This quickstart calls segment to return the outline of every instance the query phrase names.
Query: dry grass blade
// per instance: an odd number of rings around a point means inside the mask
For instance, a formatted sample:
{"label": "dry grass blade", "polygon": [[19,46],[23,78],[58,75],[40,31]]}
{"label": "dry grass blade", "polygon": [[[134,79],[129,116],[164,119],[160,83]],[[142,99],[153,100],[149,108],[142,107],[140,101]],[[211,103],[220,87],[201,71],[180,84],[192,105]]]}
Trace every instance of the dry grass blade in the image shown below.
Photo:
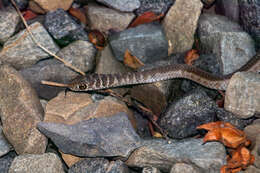
{"label": "dry grass blade", "polygon": [[66,84],[60,83],[55,82],[47,81],[42,80],[41,83],[45,85],[47,85],[59,87],[66,87],[66,88],[70,85]]}
{"label": "dry grass blade", "polygon": [[66,66],[83,75],[84,75],[86,74],[77,68],[71,65],[70,63],[59,57],[55,54],[50,51],[37,42],[37,41],[30,30],[28,25],[21,12],[14,1],[15,0],[10,0],[13,5],[15,8],[18,14],[22,20],[22,21],[24,24],[26,28],[26,29],[31,37],[35,44],[50,55],[54,57],[65,64],[65,66]]}

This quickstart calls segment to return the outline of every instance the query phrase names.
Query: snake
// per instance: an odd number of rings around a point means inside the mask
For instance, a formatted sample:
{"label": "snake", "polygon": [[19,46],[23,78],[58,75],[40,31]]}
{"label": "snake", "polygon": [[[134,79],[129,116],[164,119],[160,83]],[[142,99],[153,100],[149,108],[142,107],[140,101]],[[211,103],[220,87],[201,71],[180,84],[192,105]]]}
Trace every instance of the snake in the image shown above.
{"label": "snake", "polygon": [[99,74],[95,73],[84,76],[79,76],[70,83],[65,86],[73,91],[91,91],[111,88],[131,85],[152,83],[160,81],[173,79],[176,78],[182,78],[191,80],[204,86],[211,89],[222,90],[226,90],[228,85],[231,78],[234,73],[242,71],[259,72],[260,70],[260,51],[243,66],[239,69],[232,73],[227,75],[214,75],[193,66],[188,65],[184,64],[173,64],[165,66],[158,67],[147,70],[141,71],[136,71],[124,73],[108,74]]}

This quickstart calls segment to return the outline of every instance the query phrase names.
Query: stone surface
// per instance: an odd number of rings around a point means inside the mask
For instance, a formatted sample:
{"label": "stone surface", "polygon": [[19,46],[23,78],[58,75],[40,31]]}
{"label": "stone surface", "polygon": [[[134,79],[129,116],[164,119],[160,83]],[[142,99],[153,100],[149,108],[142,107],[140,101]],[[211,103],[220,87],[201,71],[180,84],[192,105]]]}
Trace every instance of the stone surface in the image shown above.
{"label": "stone surface", "polygon": [[0,67],[0,113],[3,126],[3,130],[4,134],[8,140],[12,145],[18,154],[27,154],[25,153],[35,154],[44,153],[47,144],[47,140],[45,136],[40,133],[36,128],[36,124],[42,120],[43,120],[43,110],[39,99],[36,94],[35,90],[33,90],[28,82],[14,69],[9,66],[5,65]]}
{"label": "stone surface", "polygon": [[221,65],[221,74],[228,74],[233,72],[238,69],[242,66],[246,64],[255,54],[254,42],[250,36],[245,32],[243,32],[242,28],[236,23],[229,20],[224,16],[209,14],[204,14],[200,16],[198,28],[198,32],[199,36],[201,42],[202,52],[207,53],[211,53],[215,54],[219,61]]}
{"label": "stone surface", "polygon": [[103,173],[103,172],[110,173],[130,173],[126,165],[121,161],[113,161],[109,162],[108,160],[101,158],[85,158],[85,159],[77,163],[71,167],[70,168],[68,171],[68,173],[100,173],[98,172]]}
{"label": "stone surface", "polygon": [[149,11],[153,12],[157,14],[161,14],[166,13],[173,3],[173,1],[165,0],[158,0],[154,1],[148,0],[140,0],[141,5],[140,6],[135,12],[136,13],[139,15],[143,14],[144,13]]}
{"label": "stone surface", "polygon": [[167,40],[168,38],[169,46],[168,53],[170,54],[174,53],[178,53],[187,51],[192,48],[192,47],[194,40],[194,35],[197,27],[197,23],[203,6],[200,0],[185,0],[187,1],[180,0],[176,0],[174,4],[170,9],[163,20],[162,24],[166,34]]}
{"label": "stone surface", "polygon": [[229,1],[223,0],[216,0],[216,6],[215,4],[216,8],[215,9],[217,14],[223,15],[230,19],[231,20],[236,21],[234,22],[239,22],[240,18],[239,20],[239,3],[238,1],[240,0],[227,0]]}
{"label": "stone surface", "polygon": [[62,163],[60,159],[56,154],[52,153],[45,153],[40,155],[32,154],[20,155],[16,157],[13,161],[11,165],[8,173],[19,173],[23,172],[30,173],[64,173],[63,166],[62,168]]}
{"label": "stone surface", "polygon": [[[28,3],[29,0],[15,0],[16,4],[20,10],[23,10],[27,7]],[[11,4],[10,0],[1,0],[4,7],[5,6],[8,7],[6,6],[11,6]],[[0,6],[1,8],[1,4]]]}
{"label": "stone surface", "polygon": [[[0,61],[2,61],[6,63],[9,63],[18,69],[27,67],[34,64],[38,61],[45,58],[49,57],[50,55],[48,54],[36,45],[32,40],[30,36],[26,30],[23,30],[6,41],[2,50],[0,53]],[[39,43],[44,47],[50,51],[54,53],[56,53],[59,49],[52,39],[48,33],[40,23],[36,22],[36,23],[30,25],[30,29],[37,41]]]}
{"label": "stone surface", "polygon": [[167,57],[167,54],[168,44],[162,28],[160,24],[156,23],[149,23],[151,24],[146,24],[140,25],[134,28],[130,28],[121,32],[116,33],[112,34],[110,38],[109,43],[115,56],[118,60],[123,61],[125,51],[128,49],[132,55],[136,56],[140,60],[144,63],[153,62],[162,58]]}
{"label": "stone surface", "polygon": [[99,2],[104,4],[108,6],[116,9],[123,12],[131,12],[140,7],[140,1],[138,0],[119,0],[121,1],[115,0],[96,0]]}
{"label": "stone surface", "polygon": [[[61,62],[55,59],[47,59],[49,60],[44,60],[28,68],[21,70],[21,74],[23,75],[25,79],[29,81],[37,92],[39,96],[46,99],[50,99],[57,95],[61,91],[65,88],[53,87],[41,84],[42,80],[59,82],[62,83],[69,83],[73,79],[79,75],[78,73],[67,67]],[[78,40],[61,49],[57,54],[57,56],[61,57],[68,62],[79,69],[84,72],[93,70],[95,61],[96,50],[90,42],[86,41]]]}
{"label": "stone surface", "polygon": [[76,163],[84,159],[85,158],[78,157],[70,154],[66,154],[60,151],[59,151],[61,154],[63,160],[66,164],[69,168],[70,167]]}
{"label": "stone surface", "polygon": [[47,12],[50,11],[54,11],[60,8],[66,10],[64,11],[68,10],[73,2],[73,0],[32,0],[34,1],[43,9]]}
{"label": "stone surface", "polygon": [[91,29],[96,29],[102,32],[108,33],[109,30],[112,29],[116,31],[121,31],[127,28],[127,27],[133,19],[136,16],[132,13],[127,13],[119,12],[119,11],[104,7],[93,4],[89,4],[86,11],[90,24],[89,24]]}
{"label": "stone surface", "polygon": [[5,155],[1,157],[0,158],[0,172],[3,173],[8,173],[9,167],[10,167],[13,160],[16,156],[17,156],[15,152],[10,152]]}
{"label": "stone surface", "polygon": [[245,172],[244,170],[243,173],[260,173],[260,169],[257,168],[251,165],[252,166],[248,166],[250,167],[246,168]]}
{"label": "stone surface", "polygon": [[142,173],[160,173],[162,172],[158,169],[154,167],[145,167],[142,169]]}
{"label": "stone surface", "polygon": [[245,127],[244,131],[247,137],[252,143],[254,146],[256,143],[257,137],[260,133],[260,124],[258,123],[254,123],[256,124],[252,124]]}
{"label": "stone surface", "polygon": [[225,100],[225,109],[234,113],[238,115],[239,117],[244,118],[248,118],[252,116],[256,113],[260,113],[260,77],[257,73],[249,72],[239,72],[234,74],[230,80],[228,87],[226,91]]}
{"label": "stone surface", "polygon": [[206,6],[207,7],[211,6],[215,1],[218,1],[216,0],[201,0]]}
{"label": "stone surface", "polygon": [[[251,154],[253,154],[255,158],[254,166],[256,166],[259,170],[260,166],[260,151],[259,153],[260,149],[260,135],[258,134],[255,139],[253,146],[254,144],[254,146],[251,152]],[[257,129],[258,131],[260,130],[258,129]]]}
{"label": "stone surface", "polygon": [[222,165],[225,164],[225,159],[226,155],[224,146],[222,144],[214,142],[205,143],[204,146],[201,139],[186,139],[188,140],[176,141],[156,140],[152,140],[144,141],[143,146],[135,150],[130,156],[126,162],[127,165],[131,167],[145,167],[149,166],[158,168],[163,172],[170,172],[171,167],[176,163],[184,162],[186,163],[190,163],[194,166],[198,168],[202,172],[219,172]]}
{"label": "stone surface", "polygon": [[44,26],[53,37],[58,43],[59,44],[63,46],[67,45],[71,42],[77,40],[81,40],[88,41],[88,35],[87,33],[81,25],[77,24],[75,20],[74,20],[69,16],[67,12],[62,9],[56,9],[58,10],[48,12],[46,15],[45,20]]}
{"label": "stone surface", "polygon": [[19,16],[16,11],[13,7],[9,6],[8,8],[1,9],[0,12],[0,44],[2,44],[6,41],[7,41],[9,37],[10,37],[14,34],[15,30],[16,27],[20,20]]}
{"label": "stone surface", "polygon": [[109,117],[93,118],[89,120],[85,120],[73,125],[67,125],[63,124],[42,122],[38,123],[38,129],[53,141],[55,144],[62,152],[79,156],[91,157],[106,156],[117,156],[126,157],[135,149],[140,146],[140,138],[135,132],[130,122],[125,113],[119,113],[119,114]]}
{"label": "stone surface", "polygon": [[6,139],[3,133],[2,127],[0,124],[0,157],[1,157],[7,153],[12,149],[12,147]]}
{"label": "stone surface", "polygon": [[260,48],[260,28],[259,30],[260,24],[260,5],[259,1],[255,0],[239,0],[240,16],[243,28],[249,33],[256,42],[256,47]]}
{"label": "stone surface", "polygon": [[41,6],[34,1],[32,0],[30,0],[29,3],[29,9],[36,13],[40,14],[44,14],[47,12],[42,8],[41,7]]}
{"label": "stone surface", "polygon": [[171,169],[171,172],[169,173],[200,173],[200,171],[192,166],[188,164],[184,163],[176,163],[176,165],[175,163]]}
{"label": "stone surface", "polygon": [[197,89],[192,91],[188,93],[180,99],[170,103],[165,111],[158,121],[160,127],[167,131],[169,136],[173,138],[180,138],[180,139],[194,135],[195,135],[199,132],[196,129],[197,126],[211,122],[215,120],[216,103],[212,99],[208,97],[206,93],[202,90]]}

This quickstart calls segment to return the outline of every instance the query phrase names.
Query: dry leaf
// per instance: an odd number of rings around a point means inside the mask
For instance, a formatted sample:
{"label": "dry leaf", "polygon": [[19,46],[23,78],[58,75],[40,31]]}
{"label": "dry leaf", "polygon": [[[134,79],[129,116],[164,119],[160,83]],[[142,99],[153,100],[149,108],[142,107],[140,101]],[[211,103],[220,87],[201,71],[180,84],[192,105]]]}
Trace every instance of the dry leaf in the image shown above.
{"label": "dry leaf", "polygon": [[97,30],[94,30],[90,31],[88,35],[89,37],[90,42],[94,44],[97,49],[102,50],[106,45],[106,39],[103,33]]}
{"label": "dry leaf", "polygon": [[153,137],[160,138],[162,138],[163,137],[161,133],[157,132],[154,132]]}
{"label": "dry leaf", "polygon": [[144,66],[144,63],[135,56],[134,56],[130,53],[128,49],[125,51],[124,58],[124,64],[131,68],[136,69],[137,69],[142,66]]}
{"label": "dry leaf", "polygon": [[187,65],[192,65],[192,62],[197,59],[199,58],[198,51],[194,49],[190,49],[192,50],[188,51],[186,55],[184,60]]}
{"label": "dry leaf", "polygon": [[27,21],[36,17],[38,16],[33,12],[31,10],[27,10],[22,13],[24,18],[25,18],[26,22]]}
{"label": "dry leaf", "polygon": [[87,20],[85,14],[79,9],[71,7],[68,11],[70,14],[71,15],[80,20],[83,24],[87,25]]}
{"label": "dry leaf", "polygon": [[135,27],[141,24],[149,23],[160,19],[165,15],[163,14],[157,15],[153,12],[146,12],[136,18],[130,25],[129,27]]}

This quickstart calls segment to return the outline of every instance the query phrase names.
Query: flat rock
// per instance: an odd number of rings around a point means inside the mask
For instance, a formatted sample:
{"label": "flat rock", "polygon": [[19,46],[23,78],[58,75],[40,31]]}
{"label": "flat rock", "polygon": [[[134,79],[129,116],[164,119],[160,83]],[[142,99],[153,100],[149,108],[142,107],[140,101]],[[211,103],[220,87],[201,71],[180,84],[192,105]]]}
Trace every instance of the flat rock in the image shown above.
{"label": "flat rock", "polygon": [[141,5],[140,6],[135,12],[136,13],[139,15],[144,14],[142,13],[149,12],[147,11],[153,12],[157,14],[162,14],[166,13],[173,3],[173,1],[165,0],[158,0],[154,1],[148,0],[140,0]]}
{"label": "flat rock", "polygon": [[131,12],[140,7],[140,1],[138,0],[119,0],[121,1],[115,0],[97,0],[97,1],[106,5],[113,8],[123,12]]}
{"label": "flat rock", "polygon": [[16,11],[12,6],[10,6],[6,8],[0,10],[0,43],[2,44],[6,41],[7,41],[9,37],[10,37],[14,34],[15,30],[16,27],[20,20],[19,16]]}
{"label": "flat rock", "polygon": [[12,147],[9,143],[5,137],[3,133],[2,127],[0,124],[0,157],[1,157],[7,153],[12,149]]}
{"label": "flat rock", "polygon": [[55,123],[42,122],[38,123],[38,129],[44,134],[51,139],[60,150],[65,153],[72,154],[78,156],[92,157],[117,156],[126,157],[135,149],[140,146],[140,138],[135,132],[130,122],[125,113],[120,113],[116,115],[111,117],[92,118],[94,119],[84,120],[79,123],[72,125],[61,124]]}
{"label": "flat rock", "polygon": [[187,1],[180,0],[176,0],[174,4],[167,13],[162,23],[167,38],[169,42],[169,51],[168,49],[169,54],[175,53],[179,53],[187,51],[191,49],[194,41],[194,35],[197,28],[197,25],[199,17],[201,13],[201,10],[203,6],[200,0],[185,0]]}
{"label": "flat rock", "polygon": [[116,31],[121,31],[127,28],[127,27],[133,19],[135,17],[134,13],[125,13],[112,9],[97,5],[93,4],[89,4],[86,11],[90,24],[89,24],[91,29],[96,29],[102,32],[107,33],[108,33],[110,29],[112,29]]}
{"label": "flat rock", "polygon": [[260,112],[260,77],[257,73],[249,72],[239,72],[234,74],[230,80],[228,87],[226,91],[225,102],[225,106],[224,104],[225,109],[232,112],[237,115],[241,118],[248,118],[252,116],[256,113]]}
{"label": "flat rock", "polygon": [[169,173],[199,173],[200,171],[192,166],[188,164],[184,163],[176,163],[176,165],[175,163],[171,169],[171,172]]}
{"label": "flat rock", "polygon": [[60,159],[56,154],[52,153],[45,153],[40,155],[32,154],[20,155],[15,158],[12,163],[8,172],[9,173],[19,173],[23,172],[30,173],[64,173],[63,166],[62,168],[62,163]]}
{"label": "flat rock", "polygon": [[[49,55],[35,44],[26,30],[23,30],[6,41],[2,50],[0,53],[0,61],[11,64],[12,65],[16,68],[19,69],[23,68],[28,67],[34,64],[38,61],[45,58],[49,57]],[[30,25],[30,29],[37,41],[39,43],[44,47],[50,51],[54,53],[56,53],[59,49],[43,26],[39,23],[37,22]]]}
{"label": "flat rock", "polygon": [[111,173],[130,173],[130,172],[127,166],[121,161],[120,160],[114,161],[109,162],[108,160],[101,158],[85,158],[84,160],[80,161],[72,166],[68,171],[68,173],[85,173],[89,172],[90,173],[104,173],[102,172]]}
{"label": "flat rock", "polygon": [[221,74],[228,74],[233,72],[241,67],[247,63],[255,54],[254,42],[250,36],[245,32],[242,29],[238,24],[229,20],[224,16],[209,14],[204,14],[200,16],[198,28],[198,32],[201,43],[202,48],[202,52],[207,53],[211,53],[215,54],[217,58],[221,65]]}
{"label": "flat rock", "polygon": [[239,22],[240,18],[239,20],[239,3],[238,1],[240,0],[231,0],[227,1],[223,0],[217,0],[215,6],[216,6],[215,10],[216,8],[216,13],[221,15],[225,16],[231,20],[237,22]]}
{"label": "flat rock", "polygon": [[68,10],[73,2],[73,0],[32,0],[35,2],[43,9],[47,12],[50,11],[54,11],[60,8],[66,10],[64,11]]}
{"label": "flat rock", "polygon": [[68,13],[62,9],[56,9],[58,10],[48,12],[46,15],[44,25],[45,27],[48,31],[58,43],[60,45],[65,46],[69,44],[69,43],[73,41],[80,40],[88,41],[88,35],[87,33],[81,25],[77,24],[75,20],[74,21],[72,17],[70,17]]}
{"label": "flat rock", "polygon": [[8,173],[9,167],[10,167],[13,160],[16,156],[17,156],[15,152],[10,152],[5,155],[1,157],[0,158],[0,172],[3,173]]}
{"label": "flat rock", "polygon": [[36,128],[36,124],[42,120],[43,120],[43,109],[35,91],[25,79],[14,69],[6,65],[0,66],[0,113],[3,126],[3,131],[5,136],[12,145],[18,154],[27,154],[25,153],[35,154],[44,153],[47,144],[47,140],[45,136],[40,133]]}
{"label": "flat rock", "polygon": [[168,53],[168,43],[165,36],[161,25],[157,23],[148,23],[150,24],[146,24],[140,25],[134,28],[130,28],[121,32],[116,33],[112,34],[110,38],[109,43],[115,56],[118,60],[123,61],[125,51],[128,49],[132,55],[136,56],[140,60],[144,63],[151,62],[153,62],[162,58],[167,57]]}
{"label": "flat rock", "polygon": [[202,139],[190,139],[179,141],[167,141],[157,139],[159,140],[152,140],[144,141],[143,146],[135,150],[130,156],[126,162],[127,165],[131,167],[145,167],[149,166],[157,168],[164,172],[170,172],[172,166],[176,163],[182,163],[180,162],[189,163],[198,168],[202,172],[207,172],[218,173],[222,165],[225,164],[225,160],[226,154],[224,146],[222,144],[215,142],[211,142],[203,144]]}

